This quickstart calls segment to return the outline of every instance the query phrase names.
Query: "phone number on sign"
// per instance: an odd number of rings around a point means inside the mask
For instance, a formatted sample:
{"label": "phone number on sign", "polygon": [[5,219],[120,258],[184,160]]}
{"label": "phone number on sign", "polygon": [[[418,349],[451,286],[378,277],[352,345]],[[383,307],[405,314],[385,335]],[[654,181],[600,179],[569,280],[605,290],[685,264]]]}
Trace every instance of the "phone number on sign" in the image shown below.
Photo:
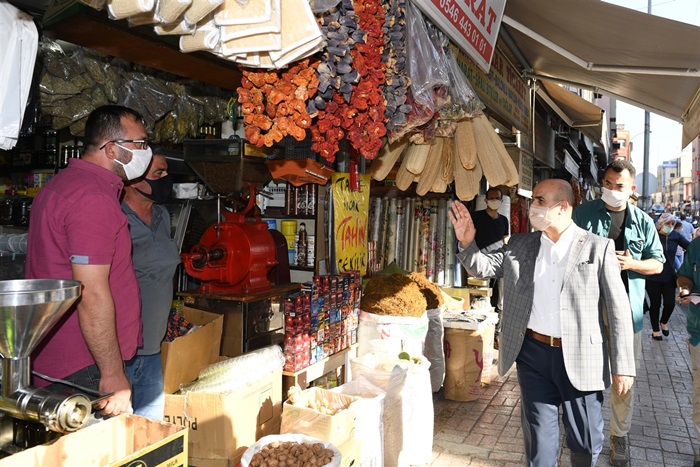
{"label": "phone number on sign", "polygon": [[464,37],[479,53],[480,55],[484,56],[490,48],[489,43],[460,6],[451,0],[433,0],[433,4],[439,8],[441,12]]}

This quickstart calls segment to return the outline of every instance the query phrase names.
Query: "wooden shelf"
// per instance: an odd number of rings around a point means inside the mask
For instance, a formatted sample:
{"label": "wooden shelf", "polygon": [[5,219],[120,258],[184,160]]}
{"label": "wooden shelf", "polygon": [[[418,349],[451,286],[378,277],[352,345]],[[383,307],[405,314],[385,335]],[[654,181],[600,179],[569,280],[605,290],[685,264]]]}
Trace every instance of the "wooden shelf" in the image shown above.
{"label": "wooden shelf", "polygon": [[286,396],[287,390],[297,384],[302,389],[306,389],[309,383],[338,368],[344,365],[345,382],[350,381],[350,374],[349,363],[352,358],[356,358],[359,345],[356,343],[303,369],[296,372],[283,371],[283,396]]}
{"label": "wooden shelf", "polygon": [[259,217],[265,218],[276,219],[294,219],[315,220],[317,215],[293,214],[287,214],[267,211],[267,212]]}
{"label": "wooden shelf", "polygon": [[182,53],[179,49],[178,36],[159,36],[154,33],[152,25],[129,28],[127,20],[113,21],[108,18],[106,11],[98,11],[83,5],[78,5],[67,14],[45,26],[43,33],[53,39],[59,39],[96,50],[105,55],[119,57],[129,61],[230,90],[235,90],[241,83],[241,72],[235,63],[221,59],[207,52]]}
{"label": "wooden shelf", "polygon": [[290,265],[290,270],[304,271],[311,272],[315,272],[315,267],[311,266],[302,266]]}
{"label": "wooden shelf", "polygon": [[177,292],[177,296],[188,297],[196,299],[206,299],[232,301],[247,302],[257,301],[288,293],[292,293],[297,291],[301,288],[301,284],[293,283],[277,286],[272,286],[268,289],[262,291],[245,294],[244,293],[210,292],[203,292],[195,290],[189,290]]}

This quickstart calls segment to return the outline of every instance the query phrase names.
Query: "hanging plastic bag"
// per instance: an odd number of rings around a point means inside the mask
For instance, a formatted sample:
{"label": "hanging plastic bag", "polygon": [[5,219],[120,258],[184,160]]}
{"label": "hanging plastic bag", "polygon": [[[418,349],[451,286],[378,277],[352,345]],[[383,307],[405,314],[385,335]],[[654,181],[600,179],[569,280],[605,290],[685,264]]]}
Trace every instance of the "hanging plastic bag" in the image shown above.
{"label": "hanging plastic bag", "polygon": [[436,66],[424,66],[428,63],[437,64],[441,62],[441,55],[431,40],[425,20],[419,9],[409,1],[406,10],[407,31],[406,42],[406,48],[407,68],[411,83],[406,103],[412,106],[413,110],[408,115],[406,125],[389,133],[389,142],[395,141],[404,135],[425,124],[433,118],[438,109],[438,103],[436,97],[436,92],[443,92],[449,85],[449,77],[444,67]]}
{"label": "hanging plastic bag", "polygon": [[464,73],[459,66],[452,50],[448,46],[443,53],[442,62],[448,72],[450,79],[450,84],[446,98],[440,107],[439,112],[439,118],[437,124],[436,135],[442,137],[452,137],[456,128],[456,121],[467,118],[471,118],[482,110],[484,106],[469,83]]}
{"label": "hanging plastic bag", "polygon": [[0,149],[11,149],[16,145],[22,122],[31,85],[38,45],[38,32],[31,17],[6,2],[0,2],[0,41],[4,44],[0,51]]}

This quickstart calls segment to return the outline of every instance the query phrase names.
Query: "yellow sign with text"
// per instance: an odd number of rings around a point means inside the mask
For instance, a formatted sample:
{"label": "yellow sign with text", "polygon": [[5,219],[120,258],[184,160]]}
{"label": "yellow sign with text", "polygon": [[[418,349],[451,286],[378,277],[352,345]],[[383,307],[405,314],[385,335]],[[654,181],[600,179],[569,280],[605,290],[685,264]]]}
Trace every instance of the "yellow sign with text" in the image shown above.
{"label": "yellow sign with text", "polygon": [[334,250],[335,254],[335,272],[339,273],[351,271],[359,271],[362,276],[366,275],[368,251],[367,239],[370,187],[370,174],[358,175],[359,189],[353,191],[349,173],[336,173],[332,177]]}

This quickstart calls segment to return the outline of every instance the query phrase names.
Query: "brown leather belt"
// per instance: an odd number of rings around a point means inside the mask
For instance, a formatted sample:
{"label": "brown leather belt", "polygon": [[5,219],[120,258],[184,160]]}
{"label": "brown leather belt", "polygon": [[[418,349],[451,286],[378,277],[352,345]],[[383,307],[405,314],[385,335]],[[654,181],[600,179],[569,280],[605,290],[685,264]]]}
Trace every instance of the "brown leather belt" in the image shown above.
{"label": "brown leather belt", "polygon": [[528,328],[526,332],[526,335],[538,341],[549,345],[553,347],[561,347],[561,338],[558,338],[538,333]]}

